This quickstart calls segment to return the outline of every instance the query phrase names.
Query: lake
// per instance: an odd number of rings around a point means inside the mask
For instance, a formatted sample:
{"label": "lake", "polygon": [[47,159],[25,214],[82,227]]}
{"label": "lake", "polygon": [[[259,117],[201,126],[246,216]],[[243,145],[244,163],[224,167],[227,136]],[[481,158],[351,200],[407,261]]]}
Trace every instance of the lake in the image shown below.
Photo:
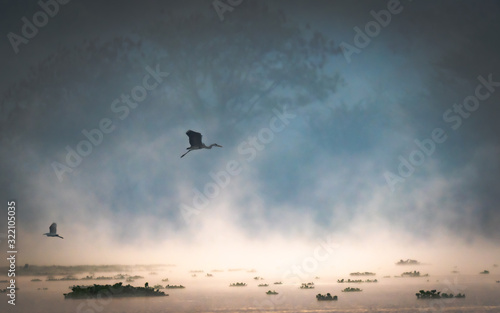
{"label": "lake", "polygon": [[[282,285],[273,285],[278,279],[270,279],[256,280],[252,278],[259,273],[229,272],[213,273],[213,277],[206,277],[204,273],[197,273],[197,277],[192,277],[192,273],[177,273],[173,270],[152,275],[148,273],[135,272],[130,274],[146,277],[129,283],[134,286],[143,286],[147,281],[151,287],[157,284],[185,285],[186,289],[162,289],[170,296],[162,297],[113,299],[104,297],[100,299],[76,300],[65,300],[62,294],[70,292],[68,287],[77,284],[84,285],[95,284],[113,284],[121,280],[61,281],[45,281],[46,277],[37,277],[43,281],[31,282],[32,277],[17,277],[16,306],[7,304],[8,297],[4,294],[0,304],[0,312],[94,313],[99,312],[136,313],[187,312],[451,312],[500,312],[500,283],[495,282],[500,279],[499,275],[455,275],[412,278],[350,277],[323,277],[313,280],[315,288],[310,290],[300,289],[298,284],[284,281]],[[447,293],[466,293],[466,299],[432,299],[418,300],[415,295],[420,289],[429,290],[435,289]],[[336,283],[339,278],[364,279],[378,279],[378,283]],[[317,293],[337,295],[339,301],[317,301],[315,297]],[[362,292],[345,293],[340,291],[348,286],[362,288]],[[229,287],[229,283],[240,282],[248,283],[246,287]],[[111,276],[118,273],[95,273],[95,276]],[[277,290],[278,295],[266,295],[266,290]],[[261,283],[267,283],[270,287],[257,287]],[[169,277],[169,282],[162,282],[161,278]],[[75,275],[82,278],[86,275]]]}

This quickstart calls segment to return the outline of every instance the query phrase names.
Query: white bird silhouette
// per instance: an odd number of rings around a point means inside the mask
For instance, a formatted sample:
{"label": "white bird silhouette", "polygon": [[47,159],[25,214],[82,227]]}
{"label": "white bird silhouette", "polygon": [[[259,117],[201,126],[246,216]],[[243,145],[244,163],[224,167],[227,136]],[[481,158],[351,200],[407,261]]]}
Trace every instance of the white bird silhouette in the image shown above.
{"label": "white bird silhouette", "polygon": [[214,146],[218,147],[222,147],[222,146],[215,143],[210,145],[211,146],[206,146],[202,141],[202,134],[191,130],[186,131],[186,136],[187,134],[189,138],[189,142],[191,146],[192,147],[187,147],[188,151],[181,156],[181,158],[187,154],[189,152],[193,150],[204,149],[210,149]]}
{"label": "white bird silhouette", "polygon": [[49,228],[49,233],[42,234],[50,237],[58,237],[62,239],[64,239],[64,238],[58,235],[57,232],[57,225],[54,221]]}

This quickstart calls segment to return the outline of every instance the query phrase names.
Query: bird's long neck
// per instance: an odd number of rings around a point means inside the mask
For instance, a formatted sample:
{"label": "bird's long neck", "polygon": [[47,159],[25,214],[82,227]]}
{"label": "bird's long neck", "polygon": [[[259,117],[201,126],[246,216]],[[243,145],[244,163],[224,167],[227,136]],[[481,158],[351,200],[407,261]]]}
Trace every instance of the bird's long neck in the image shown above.
{"label": "bird's long neck", "polygon": [[213,146],[218,147],[223,147],[218,145],[219,144],[214,143],[212,144],[211,145],[207,147],[206,145],[205,148],[208,149],[212,149],[212,147],[215,147]]}

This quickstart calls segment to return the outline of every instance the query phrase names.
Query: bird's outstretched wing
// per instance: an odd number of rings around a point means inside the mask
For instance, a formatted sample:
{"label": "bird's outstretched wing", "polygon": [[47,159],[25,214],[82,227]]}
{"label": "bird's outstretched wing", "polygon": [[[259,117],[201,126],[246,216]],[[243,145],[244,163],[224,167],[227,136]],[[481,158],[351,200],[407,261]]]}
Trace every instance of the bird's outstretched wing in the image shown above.
{"label": "bird's outstretched wing", "polygon": [[201,133],[200,133],[190,130],[189,129],[186,133],[187,136],[188,134],[190,146],[191,144],[192,148],[193,146],[198,147],[202,145],[202,137]]}
{"label": "bird's outstretched wing", "polygon": [[52,233],[56,234],[57,232],[57,225],[56,223],[52,223],[50,227],[49,228],[49,232]]}

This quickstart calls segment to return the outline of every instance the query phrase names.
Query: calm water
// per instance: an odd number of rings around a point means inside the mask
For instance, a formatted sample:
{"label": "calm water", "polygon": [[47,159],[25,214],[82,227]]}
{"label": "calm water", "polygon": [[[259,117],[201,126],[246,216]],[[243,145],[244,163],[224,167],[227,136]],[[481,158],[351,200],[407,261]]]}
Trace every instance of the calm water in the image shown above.
{"label": "calm water", "polygon": [[[67,281],[47,282],[43,276],[41,282],[31,282],[32,277],[18,277],[18,288],[15,307],[7,304],[8,296],[1,294],[0,312],[34,312],[67,313],[71,312],[84,313],[109,312],[124,313],[195,312],[500,312],[500,283],[495,282],[500,279],[500,275],[465,275],[435,276],[427,278],[378,278],[379,283],[340,284],[335,281],[340,277],[324,277],[314,281],[316,288],[311,290],[301,290],[294,284],[273,285],[274,280],[257,281],[252,278],[258,273],[234,272],[214,273],[214,277],[205,277],[203,272],[192,278],[189,273],[177,276],[172,273],[160,273],[154,276],[147,273],[134,272],[128,274],[146,276],[130,284],[142,287],[147,280],[151,286],[158,284],[166,285],[160,280],[168,276],[170,284],[183,284],[187,289],[164,290],[169,297],[77,300],[64,300],[63,294],[70,291],[68,287],[75,284],[114,284],[116,280],[102,281]],[[436,289],[444,292],[465,293],[466,299],[451,299],[417,300],[415,293],[421,289],[429,290]],[[315,294],[328,292],[339,297],[339,301],[316,301]],[[363,288],[363,292],[351,293],[340,292],[347,286]],[[243,281],[247,283],[248,287],[227,287],[231,282]],[[280,293],[273,296],[264,294],[270,288]],[[96,273],[96,276],[111,276],[117,273]],[[258,283],[268,283],[270,287],[257,287]],[[44,287],[49,290],[37,290]]]}

